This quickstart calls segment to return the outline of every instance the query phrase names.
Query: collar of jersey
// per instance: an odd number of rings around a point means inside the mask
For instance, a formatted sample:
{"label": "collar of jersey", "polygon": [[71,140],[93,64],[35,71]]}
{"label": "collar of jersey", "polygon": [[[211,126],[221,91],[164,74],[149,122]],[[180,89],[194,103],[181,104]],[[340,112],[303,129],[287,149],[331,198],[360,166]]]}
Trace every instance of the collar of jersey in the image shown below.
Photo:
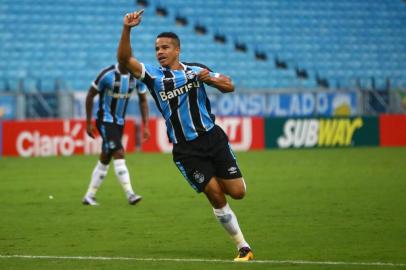
{"label": "collar of jersey", "polygon": [[129,76],[130,74],[129,73],[125,74],[124,74],[120,72],[118,67],[118,63],[116,63],[115,66],[115,71],[119,74],[123,76]]}
{"label": "collar of jersey", "polygon": [[[184,71],[187,70],[187,66],[181,62],[179,62],[182,67]],[[160,68],[165,71],[171,71],[171,69],[164,67],[161,66]]]}

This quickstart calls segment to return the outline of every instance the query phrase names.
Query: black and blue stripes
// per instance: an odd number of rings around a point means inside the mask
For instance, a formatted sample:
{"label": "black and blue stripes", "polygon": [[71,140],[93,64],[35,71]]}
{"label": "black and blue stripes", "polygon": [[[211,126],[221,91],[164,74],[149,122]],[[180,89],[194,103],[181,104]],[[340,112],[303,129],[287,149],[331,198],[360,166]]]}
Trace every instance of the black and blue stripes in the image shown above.
{"label": "black and blue stripes", "polygon": [[[174,143],[193,140],[202,134],[210,130],[214,125],[214,115],[211,114],[210,105],[203,82],[197,80],[197,74],[204,68],[195,63],[190,65],[182,64],[183,70],[172,70],[161,67],[155,67],[148,65],[143,65],[144,70],[142,80],[146,84],[152,95],[160,112],[166,121],[167,130],[170,141]],[[211,76],[217,76],[214,72]]]}
{"label": "black and blue stripes", "polygon": [[117,65],[112,65],[102,70],[93,83],[93,87],[99,92],[99,106],[97,116],[97,118],[104,122],[113,123],[120,125],[124,125],[126,111],[129,99],[136,88],[139,93],[145,93],[146,91],[145,85],[135,79],[135,77],[130,74],[123,74],[119,72]]}

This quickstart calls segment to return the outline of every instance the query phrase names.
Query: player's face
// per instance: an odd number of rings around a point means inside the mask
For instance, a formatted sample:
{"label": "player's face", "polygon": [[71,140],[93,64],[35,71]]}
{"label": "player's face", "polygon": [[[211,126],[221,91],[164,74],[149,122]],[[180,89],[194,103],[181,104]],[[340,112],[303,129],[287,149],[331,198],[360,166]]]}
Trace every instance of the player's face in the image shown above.
{"label": "player's face", "polygon": [[170,68],[173,64],[177,63],[180,51],[179,45],[178,47],[175,42],[174,39],[165,37],[161,37],[156,40],[156,57],[159,62],[161,66]]}

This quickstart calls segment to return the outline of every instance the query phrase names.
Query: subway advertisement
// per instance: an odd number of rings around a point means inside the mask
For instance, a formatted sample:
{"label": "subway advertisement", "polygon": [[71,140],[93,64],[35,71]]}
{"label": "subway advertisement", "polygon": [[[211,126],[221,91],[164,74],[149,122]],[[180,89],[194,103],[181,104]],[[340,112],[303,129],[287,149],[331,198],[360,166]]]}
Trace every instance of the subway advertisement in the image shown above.
{"label": "subway advertisement", "polygon": [[333,118],[267,118],[265,124],[266,148],[306,148],[329,147],[371,146],[375,146],[379,145],[379,122],[377,117],[337,117]]}

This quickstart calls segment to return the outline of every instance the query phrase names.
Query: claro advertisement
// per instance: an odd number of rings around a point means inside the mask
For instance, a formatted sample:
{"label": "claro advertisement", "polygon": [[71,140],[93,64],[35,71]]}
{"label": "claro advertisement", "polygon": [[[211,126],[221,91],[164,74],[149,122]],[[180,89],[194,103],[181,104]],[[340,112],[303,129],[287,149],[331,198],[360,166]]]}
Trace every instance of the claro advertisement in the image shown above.
{"label": "claro advertisement", "polygon": [[[2,126],[3,134],[3,155],[8,156],[37,157],[35,156],[55,156],[59,155],[68,156],[75,154],[95,154],[100,153],[102,140],[98,135],[94,140],[88,136],[86,132],[85,120],[32,120],[30,121],[4,121]],[[128,120],[125,128],[122,142],[127,152],[131,152],[135,151],[135,125],[133,120]]]}

